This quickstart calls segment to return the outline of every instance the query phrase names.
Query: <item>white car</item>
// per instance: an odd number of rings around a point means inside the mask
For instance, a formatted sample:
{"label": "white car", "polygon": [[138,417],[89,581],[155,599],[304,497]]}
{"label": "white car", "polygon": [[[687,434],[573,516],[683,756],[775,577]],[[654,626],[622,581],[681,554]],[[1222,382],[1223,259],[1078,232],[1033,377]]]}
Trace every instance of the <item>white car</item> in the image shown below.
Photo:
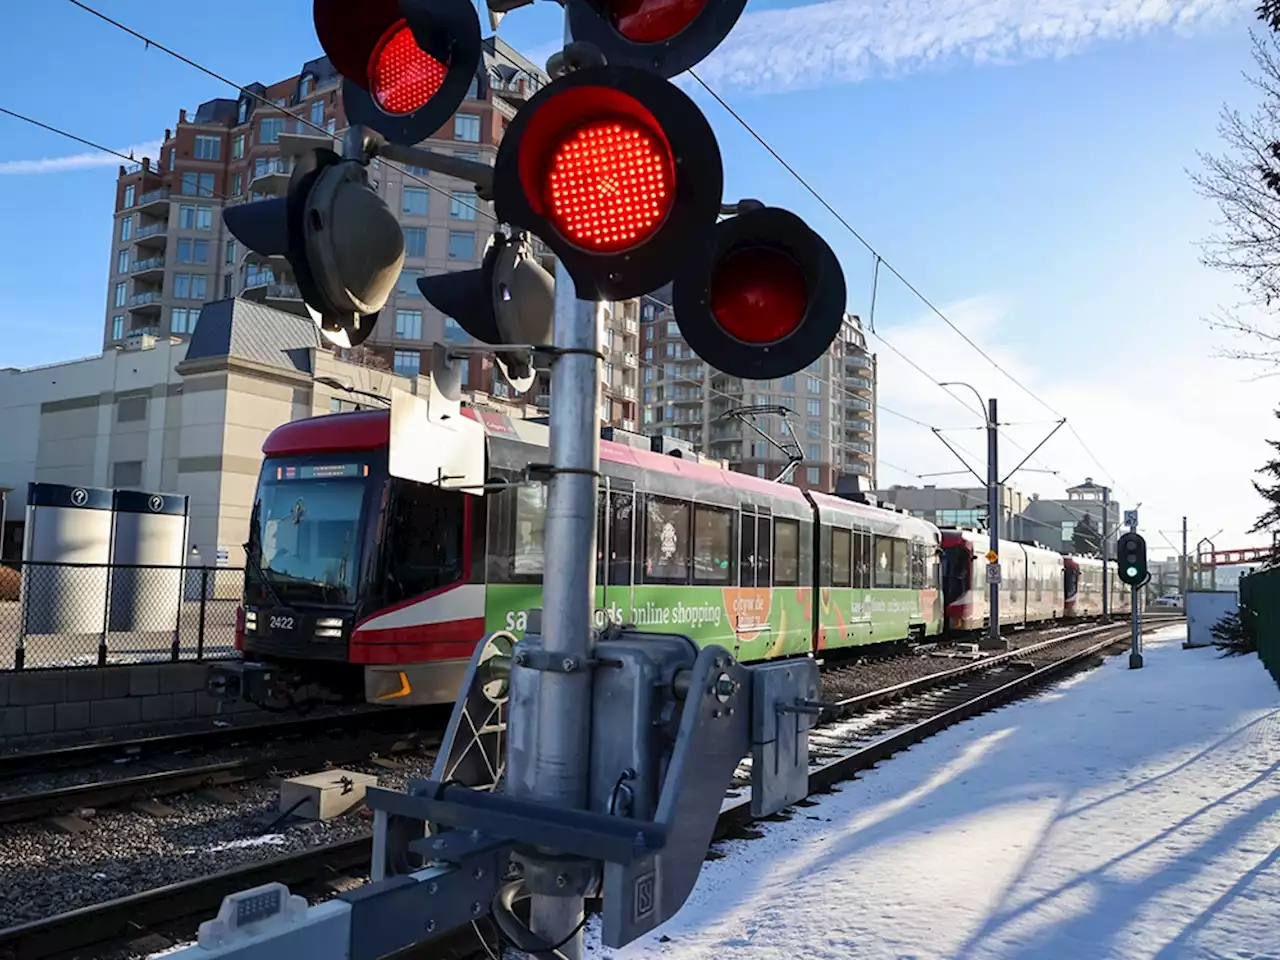
{"label": "white car", "polygon": [[1155,599],[1150,603],[1150,607],[1155,608],[1171,608],[1180,609],[1183,605],[1183,600],[1181,596],[1176,594],[1168,594]]}

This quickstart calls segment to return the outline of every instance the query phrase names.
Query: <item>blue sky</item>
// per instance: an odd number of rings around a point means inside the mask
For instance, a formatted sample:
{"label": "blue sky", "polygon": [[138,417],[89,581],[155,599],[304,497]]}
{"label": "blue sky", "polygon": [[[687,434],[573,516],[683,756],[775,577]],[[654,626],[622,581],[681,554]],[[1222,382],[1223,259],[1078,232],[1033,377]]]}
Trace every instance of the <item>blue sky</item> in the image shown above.
{"label": "blue sky", "polygon": [[[1070,421],[1093,455],[1064,429],[1031,465],[1059,472],[1019,476],[1017,485],[1049,496],[1086,476],[1113,481],[1126,506],[1140,500],[1153,548],[1189,513],[1195,538],[1225,529],[1218,542],[1239,542],[1259,507],[1247,477],[1263,458],[1275,400],[1270,381],[1246,382],[1255,371],[1211,355],[1228,344],[1200,319],[1235,298],[1228,280],[1197,265],[1195,241],[1209,231],[1213,210],[1194,194],[1185,173],[1199,149],[1216,149],[1215,123],[1221,103],[1252,103],[1240,72],[1248,67],[1252,2],[1226,0],[843,0],[806,4],[753,1],[732,36],[699,71],[915,286],[1008,370]],[[92,354],[100,347],[116,160],[83,166],[84,147],[0,115],[0,284],[0,365],[24,366]],[[180,109],[234,91],[61,0],[46,0],[9,15],[0,42],[5,106],[117,149],[154,142]],[[159,7],[134,0],[96,0],[96,7],[240,83],[281,80],[318,52],[307,0],[272,0],[246,17],[211,17],[192,0]],[[877,331],[939,380],[963,380],[1000,398],[1010,440],[1002,456],[1011,467],[1055,418],[970,348],[883,269],[875,317]],[[689,86],[717,131],[726,164],[726,198],[753,196],[800,212],[832,243],[846,269],[851,309],[867,318],[873,257],[713,102]],[[940,427],[971,428],[978,415],[918,374],[875,340],[884,406]],[[955,462],[930,432],[885,412],[881,423],[881,484],[921,482],[911,475],[952,469]],[[507,16],[499,33],[516,47],[545,56],[560,32],[558,7],[542,2]],[[953,437],[980,453],[980,435],[963,429]],[[47,68],[51,55],[59,65],[93,64],[93,70]]]}

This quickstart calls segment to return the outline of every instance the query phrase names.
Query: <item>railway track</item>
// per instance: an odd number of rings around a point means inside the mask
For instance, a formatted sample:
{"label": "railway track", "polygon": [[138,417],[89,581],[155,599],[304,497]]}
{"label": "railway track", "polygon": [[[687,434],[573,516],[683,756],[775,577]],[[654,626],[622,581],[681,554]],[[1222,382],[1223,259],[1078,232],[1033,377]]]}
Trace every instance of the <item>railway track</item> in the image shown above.
{"label": "railway track", "polygon": [[[809,795],[818,794],[950,726],[1033,693],[1052,680],[1100,660],[1110,648],[1129,643],[1130,629],[1127,623],[1095,626],[832,704],[823,722],[810,732]],[[271,881],[284,882],[302,892],[331,877],[367,875],[371,839],[367,836],[260,862],[1,930],[0,957],[4,960],[47,960],[75,956],[100,956],[109,945],[125,956],[124,946],[148,931],[171,931],[174,938],[190,937],[198,920],[209,919],[226,894]],[[749,821],[749,758],[739,768],[724,801],[715,835],[716,840],[738,835]],[[486,956],[475,929],[466,924],[449,935],[430,941],[423,956],[469,958]],[[1144,633],[1184,619],[1177,614],[1144,618]]]}
{"label": "railway track", "polygon": [[[0,798],[0,825],[77,812],[86,808],[99,809],[269,776],[278,773],[367,760],[373,755],[388,755],[421,746],[437,745],[448,715],[445,710],[433,709],[425,711],[365,711],[327,717],[323,721],[274,724],[238,730],[236,736],[192,741],[190,734],[145,739],[136,751],[126,751],[109,760],[112,754],[74,754],[103,764],[96,777],[63,785],[29,790],[7,790]],[[208,762],[194,762],[180,750],[242,748],[243,755]],[[116,775],[118,760],[127,760],[132,768],[147,767],[144,771]],[[418,733],[425,721],[429,722],[425,733]]]}

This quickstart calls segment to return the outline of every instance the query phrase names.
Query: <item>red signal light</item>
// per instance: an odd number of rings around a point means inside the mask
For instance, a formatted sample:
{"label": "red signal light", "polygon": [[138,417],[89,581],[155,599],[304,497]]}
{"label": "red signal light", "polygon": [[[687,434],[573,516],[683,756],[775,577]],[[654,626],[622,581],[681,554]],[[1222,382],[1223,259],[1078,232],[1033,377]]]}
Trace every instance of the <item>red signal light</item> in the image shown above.
{"label": "red signal light", "polygon": [[636,43],[658,43],[669,40],[686,29],[707,5],[708,0],[610,0],[606,7],[608,18],[618,32],[627,39]]}
{"label": "red signal light", "polygon": [[808,303],[808,292],[804,271],[794,258],[783,251],[766,246],[748,246],[732,252],[713,269],[710,287],[710,310],[727,333],[746,343],[764,344],[777,342],[793,332],[802,323]]}
{"label": "red signal light", "polygon": [[545,183],[548,218],[570,240],[587,249],[612,252],[626,249],[646,240],[660,227],[672,205],[672,160],[668,146],[650,129],[629,116],[585,124],[562,139],[551,157]]}
{"label": "red signal light", "polygon": [[371,56],[368,68],[369,89],[378,105],[389,114],[408,115],[421,108],[436,95],[448,73],[448,63],[443,63],[420,48],[406,20],[401,19],[386,31]]}

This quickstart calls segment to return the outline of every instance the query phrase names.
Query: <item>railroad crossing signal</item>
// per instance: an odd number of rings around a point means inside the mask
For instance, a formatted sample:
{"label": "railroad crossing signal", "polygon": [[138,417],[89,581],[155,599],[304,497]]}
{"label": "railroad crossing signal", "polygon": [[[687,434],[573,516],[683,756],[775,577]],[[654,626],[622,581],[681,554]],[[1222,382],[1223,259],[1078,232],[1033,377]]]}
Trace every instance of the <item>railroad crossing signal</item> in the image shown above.
{"label": "railroad crossing signal", "polygon": [[481,58],[480,21],[468,0],[314,0],[313,17],[317,35],[325,54],[344,80],[343,105],[350,124],[370,127],[394,143],[414,145],[430,137],[456,112],[476,74]]}
{"label": "railroad crossing signal", "polygon": [[674,77],[699,63],[725,39],[745,9],[745,0],[612,0],[567,0],[564,6],[574,40],[590,43],[601,51],[608,63],[640,67],[654,72],[665,78]]}
{"label": "railroad crossing signal", "polygon": [[1118,574],[1120,581],[1131,586],[1142,586],[1149,578],[1146,543],[1142,536],[1134,532],[1127,532],[1117,539]]}
{"label": "railroad crossing signal", "polygon": [[289,264],[308,312],[327,339],[345,349],[359,344],[369,337],[380,311],[394,289],[404,261],[404,237],[396,217],[369,184],[365,166],[322,148],[298,157],[285,197],[226,207],[222,215],[230,232],[249,249],[263,256],[283,256]]}

